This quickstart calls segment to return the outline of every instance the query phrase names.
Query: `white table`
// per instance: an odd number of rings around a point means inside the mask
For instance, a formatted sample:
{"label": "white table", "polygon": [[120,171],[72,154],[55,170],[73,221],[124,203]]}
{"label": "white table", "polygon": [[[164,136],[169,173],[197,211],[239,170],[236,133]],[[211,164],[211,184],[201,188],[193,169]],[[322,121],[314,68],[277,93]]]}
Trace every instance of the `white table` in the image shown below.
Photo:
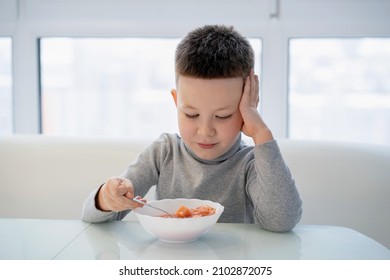
{"label": "white table", "polygon": [[45,260],[54,258],[57,254],[69,244],[84,230],[90,225],[81,221],[65,220],[45,220],[23,219],[0,219],[0,259],[45,259]]}
{"label": "white table", "polygon": [[88,224],[80,221],[56,220],[34,220],[0,219],[0,259],[136,259],[182,259],[186,260],[195,259],[295,259],[383,259],[390,260],[390,250],[365,235],[347,228],[331,226],[311,225],[299,225],[290,233],[274,233],[261,230],[257,225],[249,224],[217,224],[207,233],[195,242],[183,244],[170,244],[159,241],[145,232],[138,222],[123,221],[99,224]]}

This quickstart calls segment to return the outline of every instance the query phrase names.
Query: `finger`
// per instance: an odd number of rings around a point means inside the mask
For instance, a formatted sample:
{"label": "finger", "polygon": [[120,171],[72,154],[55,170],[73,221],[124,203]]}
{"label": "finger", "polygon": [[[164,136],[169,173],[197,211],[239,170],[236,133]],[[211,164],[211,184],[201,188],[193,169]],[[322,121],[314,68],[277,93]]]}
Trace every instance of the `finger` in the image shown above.
{"label": "finger", "polygon": [[132,187],[132,183],[130,182],[131,181],[125,178],[120,178],[121,180],[121,185],[123,185],[127,187]]}
{"label": "finger", "polygon": [[259,84],[259,79],[258,75],[255,75],[255,84],[256,100],[256,108],[258,104],[260,99]]}
{"label": "finger", "polygon": [[[134,197],[134,198],[145,203],[147,203],[147,200],[139,196],[138,196]],[[136,207],[143,207],[144,205],[144,204],[136,202],[138,201],[133,201],[136,203]]]}
{"label": "finger", "polygon": [[130,180],[126,179],[127,178],[117,177],[113,177],[109,179],[112,182],[116,182],[117,185],[131,186],[131,184]]}
{"label": "finger", "polygon": [[141,201],[145,203],[147,203],[147,200],[146,199],[139,196],[137,196],[136,199]]}
{"label": "finger", "polygon": [[120,196],[122,197],[116,197],[115,200],[112,201],[112,210],[115,211],[121,211],[129,209],[133,209],[138,207],[138,203],[134,202],[126,197],[124,196]]}
{"label": "finger", "polygon": [[129,191],[124,195],[129,199],[133,199],[134,197],[134,191],[132,190],[133,191]]}
{"label": "finger", "polygon": [[[136,208],[141,207],[144,205],[133,200],[131,199],[134,197],[133,194],[131,198],[129,198],[126,196],[123,197],[122,206],[125,207],[127,208],[125,209],[132,209]],[[141,198],[142,197],[137,196],[138,200],[140,200],[146,203],[146,200]]]}
{"label": "finger", "polygon": [[122,178],[122,181],[121,186],[122,186],[126,187],[127,191],[124,195],[125,196],[130,199],[132,199],[134,196],[134,189],[132,184],[131,181],[125,178]]}
{"label": "finger", "polygon": [[250,94],[251,87],[250,76],[247,76],[245,80],[245,83],[243,93],[243,97],[249,96],[247,95]]}
{"label": "finger", "polygon": [[110,193],[104,195],[104,199],[105,199],[107,205],[111,205],[109,207],[111,211],[122,211],[128,209],[132,209],[138,207],[140,205],[127,197],[123,195],[121,196],[114,196]]}
{"label": "finger", "polygon": [[111,195],[116,197],[120,196],[124,196],[125,194],[129,192],[132,193],[133,191],[134,190],[130,187],[124,185],[114,186],[116,185],[111,185],[110,184],[109,189]]}
{"label": "finger", "polygon": [[250,98],[250,104],[255,107],[257,107],[259,100],[259,87],[258,76],[254,74],[253,69],[250,74],[251,85]]}
{"label": "finger", "polygon": [[116,196],[120,196],[124,195],[128,192],[132,193],[133,192],[133,188],[131,183],[128,179],[120,177],[112,177],[107,181],[109,192],[110,190],[111,195]]}
{"label": "finger", "polygon": [[257,88],[256,82],[256,78],[254,74],[253,69],[250,74],[250,81],[251,89],[251,93],[254,94],[256,93],[256,86]]}

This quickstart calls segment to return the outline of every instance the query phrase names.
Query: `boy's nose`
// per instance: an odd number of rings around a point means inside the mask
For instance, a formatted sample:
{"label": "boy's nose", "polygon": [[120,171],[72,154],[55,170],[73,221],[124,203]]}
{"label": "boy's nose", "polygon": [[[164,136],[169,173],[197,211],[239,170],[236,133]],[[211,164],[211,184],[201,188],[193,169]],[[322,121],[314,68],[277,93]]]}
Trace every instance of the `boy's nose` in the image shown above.
{"label": "boy's nose", "polygon": [[203,121],[198,128],[198,134],[204,136],[214,136],[215,134],[215,129],[212,123],[213,122],[207,121]]}

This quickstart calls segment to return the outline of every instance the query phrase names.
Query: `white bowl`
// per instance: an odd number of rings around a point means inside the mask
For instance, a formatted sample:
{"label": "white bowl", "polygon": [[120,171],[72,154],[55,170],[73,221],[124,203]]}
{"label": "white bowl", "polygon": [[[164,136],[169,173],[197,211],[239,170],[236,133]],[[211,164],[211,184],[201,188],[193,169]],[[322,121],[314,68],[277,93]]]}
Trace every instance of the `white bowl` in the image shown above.
{"label": "white bowl", "polygon": [[224,208],[221,204],[207,200],[178,198],[180,199],[166,199],[149,201],[148,204],[161,208],[170,213],[174,214],[179,207],[183,205],[191,209],[201,206],[207,205],[216,209],[216,213],[208,216],[193,218],[166,218],[159,216],[165,214],[148,206],[139,207],[135,209],[134,212],[143,228],[152,235],[165,242],[176,243],[184,243],[193,241],[209,230],[217,221],[224,210]]}

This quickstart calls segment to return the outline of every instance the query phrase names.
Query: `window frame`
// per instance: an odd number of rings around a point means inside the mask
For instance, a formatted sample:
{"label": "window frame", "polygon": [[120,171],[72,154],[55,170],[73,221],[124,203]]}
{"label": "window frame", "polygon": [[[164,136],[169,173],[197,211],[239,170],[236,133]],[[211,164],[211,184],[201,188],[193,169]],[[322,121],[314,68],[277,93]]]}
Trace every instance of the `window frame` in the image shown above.
{"label": "window frame", "polygon": [[[2,40],[4,44],[5,42],[6,50],[6,54],[8,54],[8,50],[10,56],[5,59],[9,59],[9,64],[7,63],[6,67],[1,70],[6,69],[6,73],[7,72],[9,71],[10,79],[9,83],[10,87],[6,86],[6,91],[9,92],[10,96],[5,97],[5,101],[6,99],[10,103],[0,104],[0,117],[1,119],[5,116],[9,115],[8,114],[7,110],[9,110],[9,114],[11,118],[9,122],[5,125],[6,130],[0,130],[0,136],[5,135],[12,134],[13,129],[14,125],[13,126],[12,105],[12,87],[13,83],[12,76],[12,38],[9,36],[0,36],[0,43]],[[4,107],[5,109],[5,114],[3,115],[4,111],[1,111]],[[9,117],[4,117],[6,121]],[[4,94],[4,92],[1,92],[0,95]],[[2,97],[0,101],[3,101]],[[3,120],[0,120],[2,122]],[[0,65],[3,66],[5,65]],[[0,75],[1,77],[1,72]],[[6,80],[7,82],[7,77]]]}

